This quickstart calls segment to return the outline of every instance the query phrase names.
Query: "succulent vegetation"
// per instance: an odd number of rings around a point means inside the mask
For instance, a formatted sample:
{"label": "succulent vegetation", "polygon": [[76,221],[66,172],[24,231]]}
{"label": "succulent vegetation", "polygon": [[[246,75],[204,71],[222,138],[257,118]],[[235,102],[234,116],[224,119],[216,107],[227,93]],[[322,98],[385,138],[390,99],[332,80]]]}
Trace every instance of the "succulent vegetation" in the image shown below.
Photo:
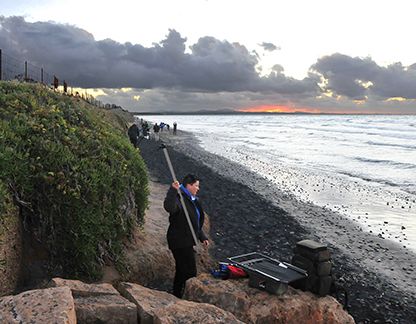
{"label": "succulent vegetation", "polygon": [[[6,212],[8,202],[3,197],[12,196],[20,209],[24,228],[44,244],[49,251],[52,269],[59,273],[74,277],[97,279],[104,258],[112,258],[116,263],[122,259],[121,250],[123,240],[130,235],[134,226],[143,222],[143,216],[147,206],[148,192],[147,170],[139,152],[129,142],[126,136],[122,117],[112,112],[97,108],[79,99],[55,93],[43,86],[8,82],[0,82],[0,216]],[[137,208],[134,217],[128,212],[129,208]]]}

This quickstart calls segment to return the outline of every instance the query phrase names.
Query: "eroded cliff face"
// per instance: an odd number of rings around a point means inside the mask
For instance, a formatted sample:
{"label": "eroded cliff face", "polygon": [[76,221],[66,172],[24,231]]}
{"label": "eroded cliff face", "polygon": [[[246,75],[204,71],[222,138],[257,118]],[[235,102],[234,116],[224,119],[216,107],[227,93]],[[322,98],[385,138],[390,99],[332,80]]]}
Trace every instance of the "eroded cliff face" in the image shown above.
{"label": "eroded cliff face", "polygon": [[6,195],[4,198],[4,204],[0,214],[0,296],[12,294],[16,288],[19,280],[22,251],[22,232],[18,209],[13,203],[11,197]]}

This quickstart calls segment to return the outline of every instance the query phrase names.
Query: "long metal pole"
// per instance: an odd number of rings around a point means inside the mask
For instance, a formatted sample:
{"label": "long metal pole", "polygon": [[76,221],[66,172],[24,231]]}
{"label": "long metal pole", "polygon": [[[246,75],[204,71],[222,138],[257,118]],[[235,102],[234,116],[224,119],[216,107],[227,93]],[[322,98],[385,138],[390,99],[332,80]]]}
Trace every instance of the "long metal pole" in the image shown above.
{"label": "long metal pole", "polygon": [[[180,201],[183,207],[188,224],[194,240],[196,246],[197,244],[198,246],[198,241],[195,232],[187,209],[185,203],[182,193],[180,189],[177,189],[178,193],[180,197]],[[166,146],[162,146],[163,151],[170,171],[174,182],[178,180],[177,179],[171,162]]]}

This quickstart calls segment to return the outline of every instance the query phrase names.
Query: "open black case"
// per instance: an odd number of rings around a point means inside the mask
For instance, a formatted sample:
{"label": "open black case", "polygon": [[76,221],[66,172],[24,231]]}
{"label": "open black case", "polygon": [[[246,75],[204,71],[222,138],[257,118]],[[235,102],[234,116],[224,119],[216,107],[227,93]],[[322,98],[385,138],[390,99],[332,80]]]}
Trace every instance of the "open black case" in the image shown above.
{"label": "open black case", "polygon": [[273,294],[280,295],[286,292],[288,287],[288,284],[296,281],[304,279],[308,276],[306,271],[302,269],[285,262],[284,263],[257,252],[253,252],[246,254],[240,255],[228,258],[230,262],[245,270],[249,276],[249,286],[267,291]]}

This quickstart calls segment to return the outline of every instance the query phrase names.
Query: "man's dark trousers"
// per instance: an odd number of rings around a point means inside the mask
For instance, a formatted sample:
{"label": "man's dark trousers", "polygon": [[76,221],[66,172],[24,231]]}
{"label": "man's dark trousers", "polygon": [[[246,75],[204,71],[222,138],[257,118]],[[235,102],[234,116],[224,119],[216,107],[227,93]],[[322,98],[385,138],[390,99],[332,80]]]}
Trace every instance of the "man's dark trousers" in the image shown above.
{"label": "man's dark trousers", "polygon": [[196,267],[195,252],[192,246],[189,247],[181,248],[171,250],[175,260],[176,268],[173,287],[173,293],[176,297],[181,298],[184,292],[185,284],[187,279],[191,278],[196,276],[197,271]]}

